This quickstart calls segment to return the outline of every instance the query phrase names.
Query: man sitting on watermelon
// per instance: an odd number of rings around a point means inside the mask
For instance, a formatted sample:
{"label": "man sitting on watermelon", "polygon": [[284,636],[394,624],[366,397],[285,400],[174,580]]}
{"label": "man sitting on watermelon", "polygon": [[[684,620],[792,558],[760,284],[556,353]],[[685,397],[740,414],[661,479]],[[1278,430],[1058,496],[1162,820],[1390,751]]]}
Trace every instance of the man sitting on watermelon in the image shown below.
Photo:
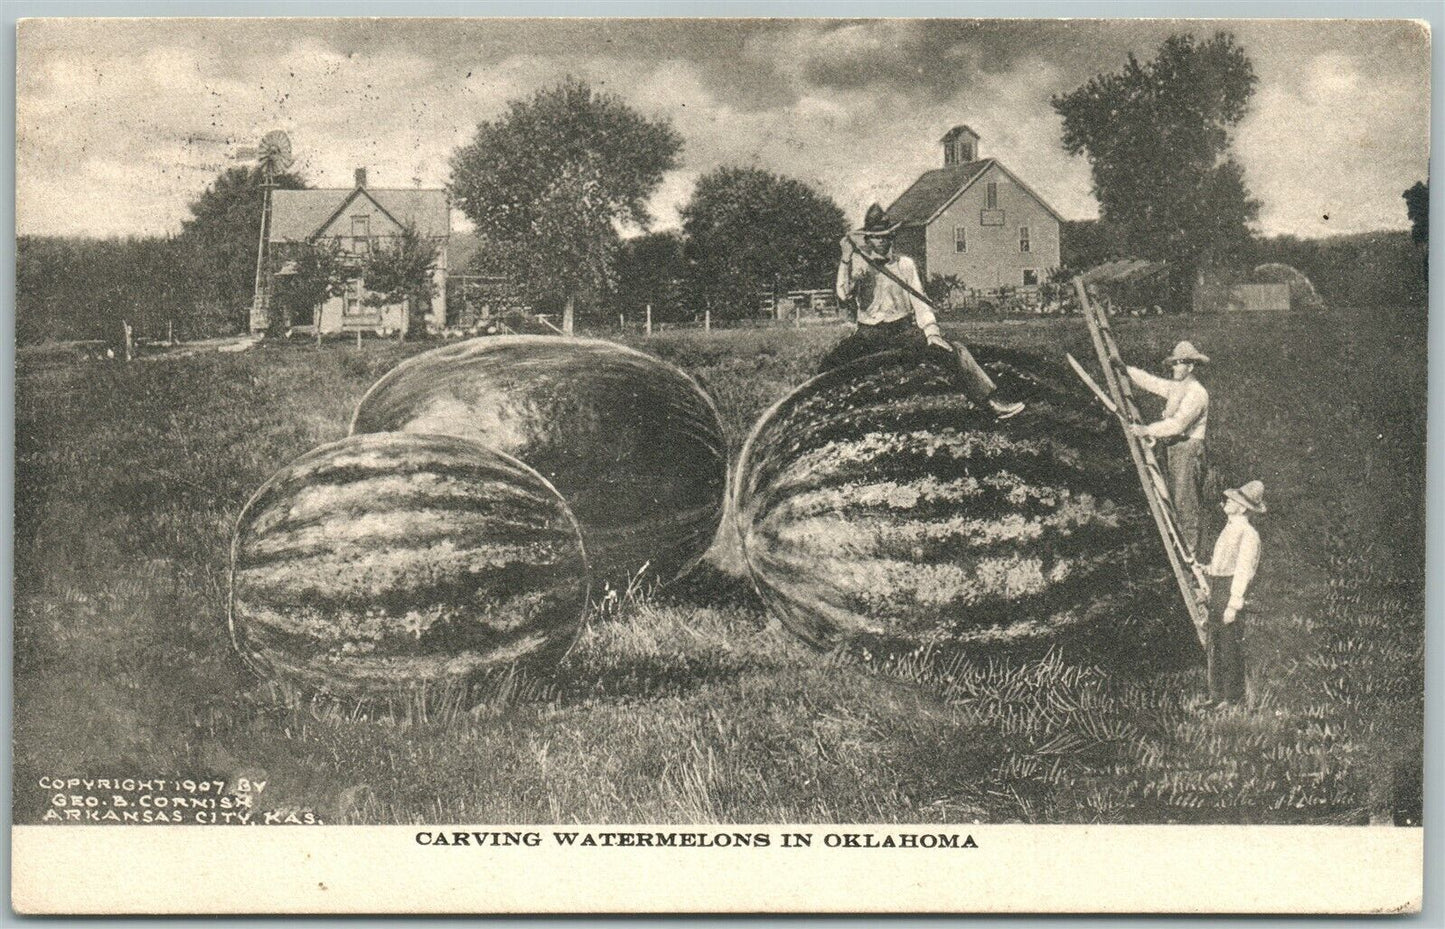
{"label": "man sitting on watermelon", "polygon": [[1006,402],[995,396],[997,386],[964,346],[952,344],[942,335],[932,307],[924,295],[915,263],[910,257],[893,252],[893,237],[899,225],[890,219],[878,203],[869,206],[863,227],[854,233],[863,236],[864,248],[859,250],[850,233],[840,241],[842,251],[835,288],[841,302],[856,297],[857,328],[825,356],[820,368],[826,371],[867,355],[894,349],[914,353],[947,371],[960,389],[972,402],[993,412],[1000,419],[1010,418],[1025,409],[1023,402]]}

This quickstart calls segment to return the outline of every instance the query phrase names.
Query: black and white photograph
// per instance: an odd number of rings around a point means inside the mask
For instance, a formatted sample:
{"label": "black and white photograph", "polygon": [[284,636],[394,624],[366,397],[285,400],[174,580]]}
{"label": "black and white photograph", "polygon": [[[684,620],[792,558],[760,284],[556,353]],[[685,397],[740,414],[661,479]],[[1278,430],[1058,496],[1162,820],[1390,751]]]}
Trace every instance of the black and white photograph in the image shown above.
{"label": "black and white photograph", "polygon": [[[179,18],[22,18],[16,25],[12,904],[20,913],[301,912],[1413,912],[1421,908],[1424,774],[1430,25],[1410,19]],[[273,857],[265,894],[207,864],[207,849]],[[185,881],[133,880],[108,873],[126,856],[189,874]],[[1099,842],[1127,843],[1131,864],[1093,860]],[[1022,883],[1008,895],[988,893],[989,868]]]}

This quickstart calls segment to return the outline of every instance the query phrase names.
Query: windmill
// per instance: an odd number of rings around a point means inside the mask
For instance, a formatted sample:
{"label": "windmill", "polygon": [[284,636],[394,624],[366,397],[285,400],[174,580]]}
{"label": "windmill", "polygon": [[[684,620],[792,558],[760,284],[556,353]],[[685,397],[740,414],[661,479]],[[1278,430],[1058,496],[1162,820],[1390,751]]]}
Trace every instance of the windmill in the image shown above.
{"label": "windmill", "polygon": [[263,198],[253,301],[250,317],[250,329],[254,332],[267,328],[270,302],[270,282],[265,270],[272,199],[276,176],[286,170],[294,161],[289,137],[283,130],[273,130],[263,135],[256,147],[243,149],[235,154],[240,160],[253,160],[261,167]]}

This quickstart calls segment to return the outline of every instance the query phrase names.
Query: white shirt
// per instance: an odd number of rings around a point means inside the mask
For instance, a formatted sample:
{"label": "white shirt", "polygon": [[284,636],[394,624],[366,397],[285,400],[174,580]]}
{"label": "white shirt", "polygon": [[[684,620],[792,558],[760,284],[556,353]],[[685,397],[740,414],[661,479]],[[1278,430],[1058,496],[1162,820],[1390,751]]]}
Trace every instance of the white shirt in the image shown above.
{"label": "white shirt", "polygon": [[1232,577],[1230,596],[1228,607],[1235,610],[1242,608],[1246,591],[1257,570],[1260,554],[1260,536],[1244,514],[1235,514],[1229,516],[1225,527],[1215,543],[1212,558],[1207,570],[1208,574],[1217,577]]}
{"label": "white shirt", "polygon": [[[862,277],[873,277],[872,298],[867,307],[859,306],[858,319],[859,324],[874,325],[898,320],[910,315],[927,336],[935,336],[941,334],[935,315],[927,303],[913,296],[896,282],[873,269],[866,260],[855,252],[847,262],[840,262],[836,282],[836,292],[840,301],[850,299]],[[921,294],[923,289],[915,263],[911,258],[893,251],[883,265]]]}
{"label": "white shirt", "polygon": [[1207,428],[1209,397],[1207,391],[1192,374],[1181,381],[1157,376],[1130,365],[1127,369],[1130,380],[1146,391],[1165,398],[1166,404],[1160,420],[1145,427],[1147,434],[1156,438],[1184,437],[1190,439],[1204,440]]}

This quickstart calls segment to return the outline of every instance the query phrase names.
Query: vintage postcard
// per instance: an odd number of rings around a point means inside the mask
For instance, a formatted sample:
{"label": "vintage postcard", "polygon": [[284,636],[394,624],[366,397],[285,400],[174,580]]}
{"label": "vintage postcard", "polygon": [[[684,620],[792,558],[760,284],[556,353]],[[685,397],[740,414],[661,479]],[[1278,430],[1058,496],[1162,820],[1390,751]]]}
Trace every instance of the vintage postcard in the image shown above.
{"label": "vintage postcard", "polygon": [[1400,914],[1422,906],[1426,357],[1431,31],[1409,20],[45,19],[17,23],[12,907],[23,913],[1125,912]]}

